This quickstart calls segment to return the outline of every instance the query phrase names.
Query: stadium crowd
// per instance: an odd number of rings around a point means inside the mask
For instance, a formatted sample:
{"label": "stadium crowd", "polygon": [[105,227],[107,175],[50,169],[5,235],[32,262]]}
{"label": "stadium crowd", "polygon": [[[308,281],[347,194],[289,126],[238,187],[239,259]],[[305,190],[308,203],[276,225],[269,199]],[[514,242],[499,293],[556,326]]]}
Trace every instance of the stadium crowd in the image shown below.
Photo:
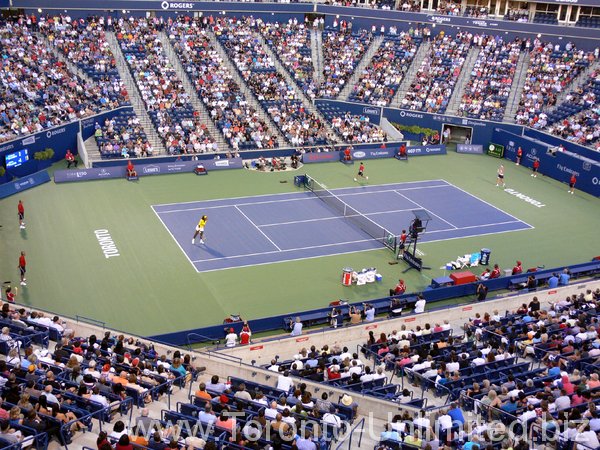
{"label": "stadium crowd", "polygon": [[473,34],[466,32],[458,32],[455,37],[441,32],[433,38],[429,52],[416,73],[415,80],[411,85],[406,95],[401,102],[401,106],[409,109],[437,113],[445,112],[451,95],[473,40]]}
{"label": "stadium crowd", "polygon": [[125,19],[121,18],[114,24],[117,37],[134,80],[159,135],[163,140],[169,154],[194,153],[217,150],[217,145],[194,110],[181,82],[169,61],[158,35],[157,20],[137,18]]}
{"label": "stadium crowd", "polygon": [[173,22],[169,30],[170,38],[174,43],[174,47],[187,73],[197,90],[199,97],[207,108],[212,119],[235,150],[257,148],[275,148],[277,144],[277,139],[270,131],[264,119],[260,118],[258,112],[250,105],[208,37],[206,27],[206,19],[192,19],[185,17]]}
{"label": "stadium crowd", "polygon": [[269,114],[288,142],[295,146],[324,144],[328,140],[326,127],[320,118],[304,108],[302,101],[297,98],[296,92],[292,86],[288,84],[284,76],[275,69],[274,63],[268,55],[255,35],[262,25],[262,21],[250,17],[242,19],[228,18],[219,19],[215,27],[215,33],[242,76],[261,104]]}
{"label": "stadium crowd", "polygon": [[336,98],[340,93],[346,83],[353,73],[356,67],[370,45],[373,38],[372,34],[365,30],[360,30],[357,32],[352,32],[352,28],[340,24],[340,31],[329,30],[325,30],[322,37],[324,58],[323,67],[324,80],[319,87],[318,97],[325,98]]}
{"label": "stadium crowd", "polygon": [[408,33],[403,31],[397,36],[387,36],[375,54],[369,64],[363,71],[358,82],[350,95],[351,100],[375,104],[379,106],[385,106],[389,105],[396,93],[398,87],[404,78],[407,69],[410,65],[416,53],[420,40],[413,39]]}
{"label": "stadium crowd", "polygon": [[[70,72],[64,63],[58,60],[54,53],[54,45],[47,43],[33,31],[33,25],[27,25],[27,20],[23,17],[4,20],[0,23],[0,43],[2,50],[2,70],[0,74],[0,82],[3,88],[0,105],[0,140],[4,141],[15,137],[37,132],[47,128],[90,116],[100,112],[117,108],[127,102],[126,96],[122,96],[121,89],[109,83],[102,86],[93,82],[87,81]],[[47,28],[46,23],[42,18],[38,24],[42,29]]]}
{"label": "stadium crowd", "polygon": [[573,43],[567,42],[563,47],[559,44],[545,43],[536,38],[533,42],[530,54],[530,63],[518,110],[516,116],[516,122],[523,125],[527,124],[532,125],[538,120],[538,116],[543,109],[554,106],[557,100],[557,96],[586,67],[598,57],[598,50],[591,52],[577,49]]}
{"label": "stadium crowd", "polygon": [[481,35],[474,37],[474,44],[478,45],[481,49],[473,68],[458,109],[459,114],[478,119],[502,121],[507,101],[511,88],[518,60],[521,50],[521,43],[519,39],[506,43],[502,37],[496,36]]}

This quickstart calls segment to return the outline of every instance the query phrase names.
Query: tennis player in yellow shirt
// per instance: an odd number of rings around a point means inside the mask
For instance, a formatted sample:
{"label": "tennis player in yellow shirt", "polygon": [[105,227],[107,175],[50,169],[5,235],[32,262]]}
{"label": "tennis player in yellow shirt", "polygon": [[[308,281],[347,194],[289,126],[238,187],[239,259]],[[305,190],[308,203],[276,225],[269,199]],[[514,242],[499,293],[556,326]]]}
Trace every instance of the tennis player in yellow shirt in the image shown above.
{"label": "tennis player in yellow shirt", "polygon": [[204,240],[203,239],[204,235],[204,231],[207,220],[207,216],[203,215],[200,220],[196,228],[195,233],[192,240],[192,244],[195,244],[195,240],[198,235],[200,236],[200,244],[204,244]]}

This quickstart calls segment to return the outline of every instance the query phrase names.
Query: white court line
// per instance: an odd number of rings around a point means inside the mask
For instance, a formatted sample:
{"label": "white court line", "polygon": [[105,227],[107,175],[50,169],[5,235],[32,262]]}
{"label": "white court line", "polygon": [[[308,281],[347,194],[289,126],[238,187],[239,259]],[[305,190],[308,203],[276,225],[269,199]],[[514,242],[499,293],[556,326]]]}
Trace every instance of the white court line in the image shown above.
{"label": "white court line", "polygon": [[[152,207],[157,206],[187,205],[191,203],[195,203],[218,202],[225,200],[238,200],[242,198],[263,197],[272,197],[282,195],[286,195],[295,194],[295,192],[282,192],[278,194],[268,194],[250,195],[246,195],[239,197],[215,198],[207,200],[194,200],[187,202],[163,203],[156,205],[152,205]],[[440,181],[449,185],[450,186],[454,186],[445,180],[420,180],[418,181],[406,181],[403,183],[396,183],[378,184],[375,186],[402,186],[403,184],[407,184],[430,183],[434,181]],[[332,190],[338,191],[345,189],[352,189],[352,187],[345,187],[343,188],[337,188]],[[169,211],[161,211],[161,213],[167,212]],[[376,192],[375,190],[370,192]],[[439,187],[437,186],[431,186],[434,187]]]}
{"label": "white court line", "polygon": [[183,249],[177,240],[163,221],[159,214],[155,211],[153,206],[151,206],[152,209],[155,214],[167,231],[172,238],[183,253],[187,259],[192,265],[198,274],[200,272],[197,268],[194,263],[189,257],[187,253]]}
{"label": "white court line", "polygon": [[340,255],[351,254],[358,252],[383,251],[381,250],[389,251],[386,247],[380,247],[382,248],[377,248],[361,250],[353,250],[345,252],[331,253],[326,254],[322,255],[318,255],[307,257],[288,259],[280,261],[273,261],[260,263],[256,263],[233,266],[212,269],[204,270],[195,269],[200,273],[234,269],[266,265],[280,263],[285,263],[289,262],[320,258],[332,256],[336,256]]}
{"label": "white court line", "polygon": [[[389,250],[383,247],[382,248],[378,248],[363,250],[353,250],[345,252],[331,253],[320,255],[283,260],[284,261],[275,261],[260,263],[239,265],[205,270],[200,270],[196,269],[199,273],[219,271],[264,265],[297,261],[342,255],[360,252],[377,251],[385,250],[385,251]],[[523,230],[509,230],[498,232],[485,233],[469,236],[459,236],[428,241],[422,241],[421,245],[432,243],[441,242],[450,240],[470,238],[489,235],[494,235],[508,233],[518,231],[527,231],[528,229]],[[519,221],[519,222],[523,223],[525,222]],[[204,260],[200,260],[199,262]]]}
{"label": "white court line", "polygon": [[205,259],[191,261],[194,263],[207,261],[211,261],[231,259],[268,254],[281,253],[318,248],[335,246],[348,244],[352,244],[366,242],[375,242],[375,239],[364,239],[362,240],[350,241],[327,244],[323,244],[319,245],[296,248],[286,249],[278,251],[271,251],[255,253],[238,255],[226,256],[224,257]]}
{"label": "white court line", "polygon": [[[234,203],[226,205],[209,206],[160,211],[159,214],[165,214],[177,212],[182,212],[200,210],[220,209],[230,207],[240,207],[257,205],[288,202],[294,201],[315,200],[320,198],[315,196],[311,196],[309,197],[292,198],[286,199],[244,203],[236,204]],[[397,193],[397,191],[392,189],[385,190],[340,194],[335,194],[334,190],[329,190],[332,192],[339,198],[359,195],[372,194],[377,194],[389,192]],[[434,186],[430,186],[411,188],[403,189],[406,190],[415,190],[436,188],[445,187],[452,187],[448,185],[438,185]],[[349,188],[340,188],[344,190]],[[162,206],[161,204],[156,206]]]}
{"label": "white court line", "polygon": [[424,207],[418,203],[402,194],[401,192],[395,191],[397,194],[403,197],[429,213],[434,216],[451,226],[455,229],[457,229],[460,227],[457,227],[448,221],[444,219],[440,216],[434,213],[428,209]]}
{"label": "white court line", "polygon": [[[454,228],[450,228],[438,230],[431,231],[427,231],[422,235],[427,235],[432,233],[436,233],[450,231],[457,231],[475,228],[480,228],[507,224],[514,223],[524,223],[518,220],[513,220],[515,221],[509,221],[489,224],[469,226]],[[507,230],[510,231],[517,231],[515,230]]]}
{"label": "white court line", "polygon": [[293,221],[284,222],[259,225],[259,227],[269,227],[273,226],[312,222],[326,220],[338,219],[342,219],[350,217],[357,217],[375,215],[380,215],[384,214],[401,212],[412,211],[412,209],[402,209],[398,210],[395,210],[376,212],[364,214],[356,214],[345,216],[336,216],[321,218],[312,219],[308,219]]}
{"label": "white court line", "polygon": [[274,243],[255,223],[242,211],[236,205],[235,208],[243,217],[247,220],[265,237],[277,250],[282,251],[281,248]]}
{"label": "white court line", "polygon": [[487,205],[500,211],[510,217],[518,221],[523,223],[534,230],[535,227],[512,215],[490,203],[474,195],[467,191],[444,180],[440,180],[445,182],[468,195],[483,203],[487,204]]}

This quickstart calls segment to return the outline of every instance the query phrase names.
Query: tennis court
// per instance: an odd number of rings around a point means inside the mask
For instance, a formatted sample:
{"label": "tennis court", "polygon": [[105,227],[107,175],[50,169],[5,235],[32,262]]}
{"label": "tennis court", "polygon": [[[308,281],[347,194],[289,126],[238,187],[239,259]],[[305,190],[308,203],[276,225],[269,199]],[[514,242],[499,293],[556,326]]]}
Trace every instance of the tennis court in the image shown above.
{"label": "tennis court", "polygon": [[[398,235],[408,227],[413,218],[412,210],[425,209],[433,217],[421,239],[421,243],[531,229],[530,225],[459,188],[443,180],[429,180],[385,185],[358,186],[349,188],[246,197],[157,205],[151,207],[197,272],[203,272],[363,251],[382,249],[388,233]],[[192,244],[192,237],[199,219],[204,213],[208,216],[205,244]],[[375,232],[381,232],[381,239],[374,239]]]}

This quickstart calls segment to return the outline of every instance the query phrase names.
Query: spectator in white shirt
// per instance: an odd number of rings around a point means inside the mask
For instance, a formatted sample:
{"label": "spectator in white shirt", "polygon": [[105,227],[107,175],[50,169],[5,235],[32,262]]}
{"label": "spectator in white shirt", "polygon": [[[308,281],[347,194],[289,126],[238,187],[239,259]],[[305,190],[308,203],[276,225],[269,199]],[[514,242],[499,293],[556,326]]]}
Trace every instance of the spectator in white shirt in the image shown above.
{"label": "spectator in white shirt", "polygon": [[290,377],[289,375],[289,371],[286,370],[281,374],[278,376],[277,389],[284,391],[289,393],[289,392],[293,385],[293,381]]}
{"label": "spectator in white shirt", "polygon": [[423,313],[425,309],[426,304],[426,300],[421,296],[419,296],[419,297],[415,304],[415,308],[414,311],[416,314]]}

